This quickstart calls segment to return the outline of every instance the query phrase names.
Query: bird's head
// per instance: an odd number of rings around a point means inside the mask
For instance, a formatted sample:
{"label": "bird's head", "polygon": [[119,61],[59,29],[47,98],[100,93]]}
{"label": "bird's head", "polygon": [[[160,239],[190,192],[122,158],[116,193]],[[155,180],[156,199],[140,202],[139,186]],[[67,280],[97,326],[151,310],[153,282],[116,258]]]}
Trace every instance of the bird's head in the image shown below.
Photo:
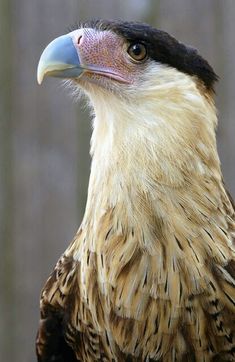
{"label": "bird's head", "polygon": [[84,26],[54,40],[47,46],[41,56],[38,68],[37,80],[40,84],[45,76],[51,76],[71,79],[83,88],[89,88],[90,83],[108,90],[116,91],[120,90],[125,91],[126,95],[133,96],[133,89],[138,92],[154,82],[157,84],[173,82],[177,79],[171,70],[178,71],[181,78],[188,76],[199,82],[209,91],[213,90],[214,83],[217,77],[207,61],[200,56],[196,50],[181,43],[167,33],[145,24],[128,22],[106,21],[100,20],[88,23]]}
{"label": "bird's head", "polygon": [[38,67],[38,80],[40,84],[45,76],[54,76],[71,80],[75,89],[82,89],[89,97],[95,110],[95,117],[93,139],[93,150],[99,146],[102,137],[102,148],[106,143],[105,152],[109,152],[111,143],[115,143],[128,154],[135,155],[138,162],[143,157],[143,166],[150,157],[149,151],[157,161],[166,163],[162,170],[172,173],[173,167],[166,167],[167,161],[176,169],[181,169],[191,162],[192,155],[196,155],[200,158],[211,158],[211,152],[215,154],[215,137],[214,130],[216,123],[216,113],[214,108],[213,97],[214,84],[217,77],[210,65],[200,56],[196,50],[181,43],[165,32],[154,28],[146,24],[116,21],[103,21],[99,20],[88,23],[75,30],[52,41],[42,53]]}

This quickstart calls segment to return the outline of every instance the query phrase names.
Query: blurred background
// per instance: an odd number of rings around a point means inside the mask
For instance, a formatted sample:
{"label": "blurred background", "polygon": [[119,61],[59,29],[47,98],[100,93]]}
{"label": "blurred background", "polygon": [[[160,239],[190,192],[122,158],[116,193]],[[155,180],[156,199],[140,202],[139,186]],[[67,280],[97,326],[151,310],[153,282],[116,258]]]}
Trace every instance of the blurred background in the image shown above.
{"label": "blurred background", "polygon": [[235,0],[108,0],[0,0],[0,210],[0,360],[6,362],[35,362],[34,345],[39,315],[39,297],[40,291],[53,266],[72,238],[80,223],[84,211],[90,163],[89,152],[89,141],[91,130],[89,117],[82,103],[76,105],[58,80],[48,79],[39,87],[36,82],[36,72],[38,60],[43,49],[52,39],[66,32],[68,27],[79,20],[87,20],[93,18],[118,18],[144,21],[169,32],[182,41],[200,49],[201,53],[212,65],[221,78],[217,88],[217,104],[219,111],[218,147],[222,163],[222,167],[226,184],[231,193],[235,197],[235,12]]}

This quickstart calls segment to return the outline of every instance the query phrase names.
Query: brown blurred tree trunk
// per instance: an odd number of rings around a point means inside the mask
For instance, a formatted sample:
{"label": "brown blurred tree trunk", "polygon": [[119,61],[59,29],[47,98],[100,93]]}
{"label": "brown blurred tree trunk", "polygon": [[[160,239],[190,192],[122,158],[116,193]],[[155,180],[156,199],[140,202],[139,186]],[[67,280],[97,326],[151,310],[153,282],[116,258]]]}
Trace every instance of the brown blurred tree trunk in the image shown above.
{"label": "brown blurred tree trunk", "polygon": [[11,111],[12,104],[11,101],[11,55],[11,21],[10,2],[7,0],[0,1],[0,41],[1,45],[0,68],[0,358],[2,361],[15,360],[14,350],[11,343],[15,340],[14,336],[15,327],[14,288],[14,261],[13,257],[14,251],[14,243],[12,235],[13,219],[13,212],[12,193],[13,189],[12,181],[13,177],[12,170],[12,151],[11,136],[12,132]]}
{"label": "brown blurred tree trunk", "polygon": [[78,205],[77,198],[78,166],[77,161],[78,115],[72,100],[66,94],[57,80],[46,80],[40,88],[37,84],[36,77],[37,65],[41,52],[51,39],[67,31],[66,27],[74,21],[74,16],[78,11],[78,1],[62,1],[12,0],[12,32],[14,40],[12,44],[12,110],[14,172],[13,187],[15,206],[14,211],[13,238],[15,242],[14,259],[16,282],[16,290],[15,309],[17,314],[16,335],[14,341],[10,341],[17,354],[17,358],[9,358],[8,362],[32,362],[36,360],[35,351],[35,338],[37,330],[39,317],[39,298],[41,289],[57,260],[72,238],[78,226]]}

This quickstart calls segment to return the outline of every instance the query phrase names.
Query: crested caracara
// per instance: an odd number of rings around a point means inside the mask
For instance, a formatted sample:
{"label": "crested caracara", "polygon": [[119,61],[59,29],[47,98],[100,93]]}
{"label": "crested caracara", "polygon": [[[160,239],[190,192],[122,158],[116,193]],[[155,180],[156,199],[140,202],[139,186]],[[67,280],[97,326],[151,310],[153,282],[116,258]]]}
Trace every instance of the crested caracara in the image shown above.
{"label": "crested caracara", "polygon": [[38,68],[38,83],[47,75],[69,79],[73,89],[85,94],[93,109],[93,132],[91,142],[92,162],[86,209],[82,223],[72,242],[61,257],[42,291],[40,305],[41,317],[36,346],[39,362],[107,361],[235,361],[235,222],[234,205],[224,186],[216,145],[215,133],[217,117],[214,101],[214,85],[217,77],[212,68],[194,49],[179,42],[167,33],[144,24],[118,21],[92,21],[56,39],[48,45],[41,56]]}

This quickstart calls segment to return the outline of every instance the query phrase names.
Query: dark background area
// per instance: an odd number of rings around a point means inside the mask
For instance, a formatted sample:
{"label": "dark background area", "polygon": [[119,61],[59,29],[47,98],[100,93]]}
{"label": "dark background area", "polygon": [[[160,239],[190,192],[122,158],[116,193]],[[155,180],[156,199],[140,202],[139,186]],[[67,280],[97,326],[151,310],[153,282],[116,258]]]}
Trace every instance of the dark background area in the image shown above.
{"label": "dark background area", "polygon": [[35,362],[34,343],[39,315],[39,297],[40,291],[53,266],[72,238],[81,221],[86,201],[86,194],[90,163],[89,152],[89,140],[91,132],[89,117],[83,103],[76,104],[61,85],[60,80],[48,79],[39,87],[36,82],[36,72],[38,60],[43,49],[52,39],[66,32],[71,24],[97,17],[144,21],[169,32],[182,41],[199,49],[201,54],[212,64],[220,78],[217,88],[217,104],[219,111],[218,145],[225,181],[228,189],[235,197],[235,35],[235,0],[145,0],[66,0],[0,0],[0,210],[0,360],[6,362]]}

